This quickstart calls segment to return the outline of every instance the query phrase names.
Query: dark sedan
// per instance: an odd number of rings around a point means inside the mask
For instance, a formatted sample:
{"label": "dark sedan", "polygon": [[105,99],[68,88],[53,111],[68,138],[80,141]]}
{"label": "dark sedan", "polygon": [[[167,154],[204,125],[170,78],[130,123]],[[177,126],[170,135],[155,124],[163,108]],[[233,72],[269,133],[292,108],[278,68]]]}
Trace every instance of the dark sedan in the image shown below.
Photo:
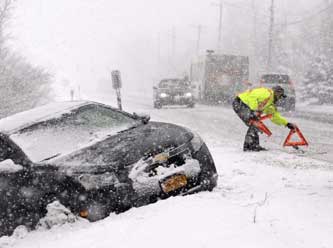
{"label": "dark sedan", "polygon": [[99,103],[81,101],[57,103],[40,107],[5,118],[0,121],[0,236],[11,234],[18,225],[25,225],[32,229],[41,217],[46,214],[46,206],[56,200],[69,209],[76,215],[95,221],[108,216],[110,212],[121,212],[135,206],[142,206],[173,195],[184,195],[204,190],[211,190],[217,185],[217,174],[213,159],[205,144],[199,136],[186,128],[167,123],[149,122],[148,118],[123,112]]}
{"label": "dark sedan", "polygon": [[185,105],[190,108],[192,108],[195,106],[195,102],[193,90],[194,86],[186,79],[164,79],[160,81],[157,87],[153,87],[154,108],[161,108],[167,105]]}

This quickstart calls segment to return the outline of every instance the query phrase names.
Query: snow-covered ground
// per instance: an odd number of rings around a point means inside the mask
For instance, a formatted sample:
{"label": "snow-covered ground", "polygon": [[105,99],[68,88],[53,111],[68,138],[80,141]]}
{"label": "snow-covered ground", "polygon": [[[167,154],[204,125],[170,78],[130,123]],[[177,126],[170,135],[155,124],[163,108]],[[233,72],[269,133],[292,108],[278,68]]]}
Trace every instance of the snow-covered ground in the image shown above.
{"label": "snow-covered ground", "polygon": [[[151,114],[152,120],[172,122],[189,127],[199,133],[206,142],[214,158],[219,175],[218,187],[212,192],[205,192],[184,197],[174,197],[146,206],[132,209],[119,215],[111,214],[108,218],[94,223],[78,222],[55,227],[50,230],[40,230],[27,233],[21,231],[10,237],[0,237],[0,247],[20,247],[25,248],[46,247],[50,248],[57,247],[103,248],[116,247],[266,247],[322,247],[333,247],[333,135],[333,124],[291,117],[291,121],[297,123],[309,141],[310,145],[305,156],[301,156],[293,151],[282,148],[282,143],[288,132],[286,128],[276,127],[269,125],[273,133],[273,138],[262,137],[262,144],[270,149],[268,152],[256,153],[243,153],[241,149],[246,129],[230,108],[199,105],[193,109],[173,107],[159,110],[152,109],[152,101],[148,96],[142,97],[138,96],[124,97],[124,108],[130,112],[137,111]],[[94,98],[107,103],[109,96]]]}

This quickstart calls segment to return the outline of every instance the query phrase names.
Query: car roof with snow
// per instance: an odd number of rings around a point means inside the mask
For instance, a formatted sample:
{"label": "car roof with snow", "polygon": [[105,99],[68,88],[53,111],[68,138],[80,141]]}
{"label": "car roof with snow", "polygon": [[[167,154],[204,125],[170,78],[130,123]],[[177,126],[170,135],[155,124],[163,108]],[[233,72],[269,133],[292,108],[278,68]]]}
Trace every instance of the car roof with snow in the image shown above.
{"label": "car roof with snow", "polygon": [[7,117],[0,120],[0,132],[7,134],[11,134],[19,130],[32,125],[36,123],[45,121],[62,116],[64,114],[69,113],[73,110],[86,105],[92,104],[95,102],[87,101],[67,101],[65,102],[56,102],[52,103],[19,113]]}

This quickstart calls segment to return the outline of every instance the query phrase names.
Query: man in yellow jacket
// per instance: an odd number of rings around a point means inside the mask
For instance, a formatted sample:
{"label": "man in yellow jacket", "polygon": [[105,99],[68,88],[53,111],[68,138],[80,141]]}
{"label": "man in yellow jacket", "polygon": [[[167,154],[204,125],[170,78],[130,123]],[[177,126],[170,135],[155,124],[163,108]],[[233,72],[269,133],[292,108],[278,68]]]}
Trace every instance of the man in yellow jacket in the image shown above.
{"label": "man in yellow jacket", "polygon": [[263,87],[259,88],[251,89],[239,94],[233,101],[233,109],[244,123],[249,127],[245,139],[243,149],[245,151],[262,151],[267,150],[259,145],[259,140],[258,129],[250,124],[251,120],[258,120],[258,114],[264,113],[272,115],[271,121],[275,124],[288,127],[290,129],[294,129],[296,125],[287,121],[277,110],[275,105],[277,101],[287,96],[284,93],[284,89],[280,86],[274,86],[272,89]]}

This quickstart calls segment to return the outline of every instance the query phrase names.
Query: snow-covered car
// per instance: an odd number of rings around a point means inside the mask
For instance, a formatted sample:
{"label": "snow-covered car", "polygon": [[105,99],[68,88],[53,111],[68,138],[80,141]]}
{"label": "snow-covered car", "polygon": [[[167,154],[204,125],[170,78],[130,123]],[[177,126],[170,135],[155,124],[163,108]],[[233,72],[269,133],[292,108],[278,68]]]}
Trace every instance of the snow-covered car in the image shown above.
{"label": "snow-covered car", "polygon": [[185,105],[188,107],[193,108],[195,105],[195,100],[193,90],[194,86],[186,79],[162,79],[158,85],[153,87],[154,108],[161,108],[166,105]]}
{"label": "snow-covered car", "polygon": [[262,75],[260,82],[261,86],[273,88],[272,87],[279,85],[285,90],[285,95],[286,93],[287,97],[280,100],[277,104],[277,106],[287,111],[295,111],[296,101],[296,97],[295,88],[288,74],[280,74],[276,73],[274,74],[266,74]]}
{"label": "snow-covered car", "polygon": [[206,145],[200,137],[186,128],[167,123],[149,122],[149,118],[124,112],[99,103],[82,101],[50,104],[17,114],[0,120],[0,236],[10,234],[19,224],[33,228],[41,217],[45,216],[47,204],[58,201],[76,215],[94,221],[108,216],[110,212],[122,212],[134,206],[142,206],[173,195],[184,195],[205,190],[211,191],[217,184],[217,174],[213,159]]}

